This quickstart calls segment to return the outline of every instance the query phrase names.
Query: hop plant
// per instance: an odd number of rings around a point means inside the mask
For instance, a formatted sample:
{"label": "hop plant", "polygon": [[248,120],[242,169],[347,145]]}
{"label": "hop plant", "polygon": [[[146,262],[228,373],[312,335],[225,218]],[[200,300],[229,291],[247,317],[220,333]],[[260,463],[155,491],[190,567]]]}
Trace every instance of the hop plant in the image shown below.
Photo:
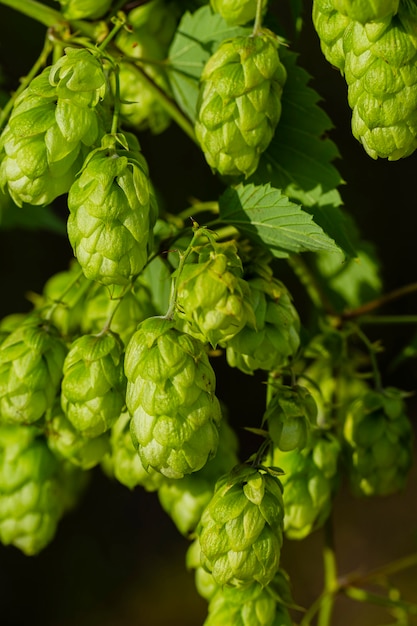
{"label": "hop plant", "polygon": [[218,429],[221,417],[220,405],[215,395],[215,376],[202,343],[192,337],[176,329],[173,321],[156,316],[141,323],[126,348],[125,369],[128,382],[127,387],[126,404],[131,417],[131,434],[145,470],[150,467],[170,478],[178,478],[201,469],[216,452],[218,444]]}
{"label": "hop plant", "polygon": [[364,23],[380,20],[393,15],[398,11],[400,0],[333,0],[334,8],[341,13],[348,16],[352,20]]}
{"label": "hop plant", "polygon": [[196,589],[200,596],[207,600],[211,599],[219,589],[219,585],[215,581],[211,573],[204,569],[201,564],[201,550],[198,538],[197,538],[192,541],[186,553],[186,564],[187,570],[195,570],[195,583]]}
{"label": "hop plant", "polygon": [[317,406],[313,397],[307,389],[299,385],[295,385],[292,387],[281,385],[277,387],[275,393],[269,403],[263,417],[263,423],[267,424],[269,436],[274,444],[282,451],[288,451],[304,448],[307,443],[309,437],[311,425],[315,423],[317,412]]}
{"label": "hop plant", "polygon": [[15,546],[27,555],[34,555],[41,551],[54,537],[58,523],[64,512],[72,505],[83,484],[76,469],[69,470],[59,462],[49,449],[39,430],[32,426],[1,425],[0,430],[0,539],[3,544]]}
{"label": "hop plant", "polygon": [[282,543],[283,508],[282,488],[277,478],[252,467],[239,465],[217,482],[214,495],[204,511],[197,532],[201,549],[201,564],[211,574],[218,585],[242,586],[257,582],[264,586],[271,582],[278,570]]}
{"label": "hop plant", "polygon": [[288,365],[290,358],[294,356],[300,344],[300,324],[299,317],[288,292],[284,285],[276,279],[267,280],[261,277],[248,279],[251,296],[251,300],[255,316],[255,323],[248,322],[243,329],[227,342],[226,353],[228,364],[232,367],[237,367],[245,373],[250,374],[259,369],[268,370],[275,370]]}
{"label": "hop plant", "polygon": [[0,415],[3,422],[30,424],[39,420],[53,403],[59,388],[67,348],[53,325],[36,314],[30,314],[6,337],[0,346]]}
{"label": "hop plant", "polygon": [[143,268],[147,261],[152,242],[152,230],[156,217],[156,205],[145,159],[141,153],[138,141],[133,135],[128,135],[128,142],[123,149],[116,149],[112,135],[104,139],[102,148],[97,149],[88,156],[83,166],[81,173],[71,187],[68,198],[68,205],[70,212],[68,220],[68,235],[75,254],[87,278],[94,280],[106,285],[112,284],[127,285]]}
{"label": "hop plant", "polygon": [[338,484],[338,465],[341,447],[337,438],[330,433],[323,430],[317,430],[312,433],[306,446],[301,450],[293,450],[286,453],[274,447],[272,462],[285,472],[280,478],[284,489],[283,497],[285,514],[284,521],[284,528],[286,536],[291,539],[302,539],[321,526],[327,519],[331,511],[332,499]]}
{"label": "hop plant", "polygon": [[110,331],[96,335],[83,335],[74,340],[65,359],[63,370],[63,377],[61,389],[61,403],[64,413],[75,429],[85,437],[97,437],[110,429],[120,415],[125,405],[125,394],[126,382],[123,369],[123,345],[119,337]]}
{"label": "hop plant", "polygon": [[195,132],[210,167],[225,176],[240,176],[249,177],[257,168],[261,154],[266,150],[272,138],[281,115],[281,97],[286,78],[286,71],[279,58],[277,37],[269,31],[263,30],[253,36],[239,36],[222,42],[217,50],[210,58],[202,72],[197,108]]}
{"label": "hop plant", "polygon": [[185,323],[181,327],[187,332],[204,342],[208,342],[214,347],[218,344],[225,344],[244,327],[248,320],[253,320],[254,316],[250,298],[250,292],[248,284],[242,277],[243,273],[241,261],[237,253],[237,247],[235,241],[231,240],[223,243],[210,242],[197,248],[197,261],[185,263],[178,278],[177,287],[177,315]]}
{"label": "hop plant", "polygon": [[345,62],[345,53],[343,45],[343,39],[345,32],[351,21],[349,17],[338,11],[335,7],[334,0],[313,0],[312,17],[313,23],[319,37],[321,49],[324,56],[329,63],[343,72]]}
{"label": "hop plant", "polygon": [[88,50],[67,47],[63,57],[32,80],[26,89],[17,97],[7,125],[0,138],[0,145],[5,154],[0,166],[0,187],[7,188],[15,203],[20,206],[25,202],[35,205],[47,204],[68,191],[82,163],[86,150],[96,143],[104,132],[105,115],[100,103],[106,92],[106,80],[102,65]]}
{"label": "hop plant", "polygon": [[[235,25],[243,25],[255,19],[257,8],[257,0],[245,0],[238,2],[235,0],[210,0],[210,4],[214,12],[219,13],[228,24]],[[262,0],[262,10],[266,10],[267,0]]]}
{"label": "hop plant", "polygon": [[63,15],[70,20],[93,19],[98,19],[104,16],[110,8],[112,0],[58,0],[60,3]]}
{"label": "hop plant", "polygon": [[387,495],[394,493],[404,488],[408,472],[412,462],[412,428],[406,412],[402,392],[393,388],[389,388],[382,392],[371,391],[352,402],[347,413],[343,429],[343,433],[346,444],[350,482],[353,493],[358,496]]}

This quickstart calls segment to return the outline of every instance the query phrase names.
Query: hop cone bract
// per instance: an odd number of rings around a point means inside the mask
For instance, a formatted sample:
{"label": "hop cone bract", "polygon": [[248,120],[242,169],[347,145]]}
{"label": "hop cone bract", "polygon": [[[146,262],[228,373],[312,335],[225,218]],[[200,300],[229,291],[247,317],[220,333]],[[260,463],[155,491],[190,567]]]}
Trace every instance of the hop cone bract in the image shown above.
{"label": "hop cone bract", "polygon": [[321,49],[324,56],[329,63],[342,71],[345,63],[345,54],[343,46],[343,39],[346,29],[351,22],[350,18],[336,10],[334,4],[334,0],[313,0],[312,18],[315,29],[319,37]]}
{"label": "hop cone bract", "polygon": [[277,37],[270,32],[265,30],[255,36],[240,36],[224,41],[210,58],[202,72],[195,129],[197,138],[211,168],[226,176],[242,176],[249,177],[257,168],[261,154],[268,146],[273,136],[281,114],[281,97],[286,78],[286,71],[279,58]]}
{"label": "hop cone bract", "polygon": [[399,6],[400,0],[333,0],[333,3],[336,10],[349,17],[351,19],[363,23],[379,20],[396,13]]}
{"label": "hop cone bract", "polygon": [[[276,612],[276,601],[268,586],[264,587],[260,584],[256,582],[242,588],[236,587],[223,587],[217,590],[209,602],[208,611],[208,616],[203,626],[273,626],[275,622]],[[282,626],[290,626],[292,621],[282,622]]]}
{"label": "hop cone bract", "polygon": [[218,427],[221,417],[220,405],[215,395],[215,376],[202,343],[190,336],[176,329],[174,322],[167,319],[154,317],[141,323],[126,348],[125,369],[128,382],[126,400],[127,407],[132,417],[131,426],[132,437],[145,469],[153,468],[170,478],[178,478],[202,468],[215,453],[218,445]]}

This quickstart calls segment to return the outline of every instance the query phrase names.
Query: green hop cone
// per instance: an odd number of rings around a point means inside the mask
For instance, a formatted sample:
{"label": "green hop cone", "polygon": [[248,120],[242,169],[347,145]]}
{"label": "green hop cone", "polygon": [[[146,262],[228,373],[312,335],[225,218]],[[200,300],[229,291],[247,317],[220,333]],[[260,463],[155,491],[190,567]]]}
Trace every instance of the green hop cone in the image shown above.
{"label": "green hop cone", "polygon": [[315,423],[317,412],[317,405],[312,395],[306,388],[296,384],[292,387],[282,385],[277,388],[276,392],[269,403],[263,417],[263,423],[267,424],[269,435],[273,443],[282,451],[289,451],[304,448],[307,443],[310,433],[311,425]]}
{"label": "green hop cone", "polygon": [[284,528],[286,536],[291,539],[302,539],[321,526],[327,519],[331,511],[332,499],[338,484],[338,463],[341,447],[339,442],[332,434],[318,430],[313,432],[307,445],[301,450],[295,450],[284,452],[275,447],[272,460],[273,465],[281,468],[284,472],[280,479],[284,488],[283,500],[285,513],[284,522]]}
{"label": "green hop cone", "polygon": [[352,21],[344,36],[345,64],[344,70],[348,89],[348,99],[352,112],[352,133],[361,142],[368,155],[375,159],[379,157],[394,160],[409,156],[417,147],[417,17],[417,6],[413,3],[406,1],[401,3],[397,15],[364,25]]}
{"label": "green hop cone", "polygon": [[53,403],[59,388],[62,375],[63,365],[67,350],[55,327],[48,321],[44,320],[35,314],[29,314],[8,336],[0,346],[0,415],[2,421],[11,423],[30,424],[39,420]]}
{"label": "green hop cone", "polygon": [[404,488],[412,461],[413,431],[405,410],[403,395],[398,389],[389,388],[382,392],[370,391],[350,404],[344,425],[343,432],[347,450],[349,474],[352,491],[357,496],[387,495],[395,493]]}
{"label": "green hop cone", "polygon": [[87,278],[94,280],[106,285],[112,284],[127,285],[145,266],[152,243],[152,230],[156,217],[156,205],[152,187],[149,178],[147,165],[136,138],[132,135],[128,135],[129,149],[116,149],[111,136],[103,140],[103,147],[94,151],[87,157],[80,174],[71,187],[68,198],[68,205],[70,212],[68,220],[68,235],[75,254]]}
{"label": "green hop cone", "polygon": [[242,267],[235,242],[231,240],[223,243],[208,243],[196,249],[197,255],[196,262],[185,263],[178,279],[177,290],[177,314],[183,324],[182,328],[200,340],[213,346],[226,343],[244,327],[248,320],[253,320],[254,316],[250,298],[250,292],[248,284],[242,277]]}
{"label": "green hop cone", "polygon": [[115,333],[108,332],[96,335],[84,335],[76,339],[71,345],[64,363],[61,393],[61,403],[64,413],[75,429],[85,437],[95,438],[110,429],[120,415],[125,404],[125,394],[126,382],[123,369],[123,345],[119,337]]}
{"label": "green hop cone", "polygon": [[112,0],[58,0],[60,3],[64,17],[70,20],[93,19],[98,19],[104,16],[108,11],[112,3]]}
{"label": "green hop cone", "polygon": [[[219,13],[228,24],[235,25],[243,25],[255,19],[257,8],[257,0],[210,0],[210,5],[215,13]],[[267,3],[267,0],[262,0],[262,10],[265,11]]]}
{"label": "green hop cone", "polygon": [[281,115],[281,97],[286,78],[286,71],[279,58],[277,37],[269,31],[264,30],[255,36],[240,36],[222,42],[205,66],[202,73],[198,100],[195,130],[197,138],[211,168],[224,176],[240,176],[249,177],[257,168],[261,154],[268,146],[272,138]]}
{"label": "green hop cone", "polygon": [[275,279],[267,280],[259,277],[247,280],[251,293],[251,300],[255,316],[255,324],[247,323],[243,329],[227,342],[226,354],[228,363],[231,367],[236,367],[245,373],[252,374],[256,369],[275,370],[288,365],[290,359],[295,355],[300,343],[300,322],[298,314],[292,303],[291,297],[283,284]]}
{"label": "green hop cone", "polygon": [[215,581],[211,573],[207,572],[201,565],[201,550],[198,538],[196,538],[189,547],[186,554],[186,566],[187,570],[195,570],[195,583],[196,589],[200,596],[208,600],[212,598],[219,588],[219,586]]}
{"label": "green hop cone", "polygon": [[0,345],[26,318],[26,314],[22,313],[13,313],[8,315],[1,319],[0,324]]}
{"label": "green hop cone", "polygon": [[[255,582],[243,588],[226,586],[218,589],[209,602],[208,611],[208,616],[204,623],[204,626],[252,626],[256,624],[258,626],[274,626],[276,613],[276,601],[273,594],[269,588],[263,586],[257,582]],[[285,623],[291,625],[291,621]]]}
{"label": "green hop cone", "polygon": [[333,0],[334,8],[341,13],[347,16],[352,20],[365,23],[382,19],[388,16],[394,15],[398,10],[400,0]]}
{"label": "green hop cone", "polygon": [[156,491],[164,481],[164,477],[158,472],[150,468],[146,471],[136,450],[133,444],[130,432],[130,416],[128,412],[123,412],[111,429],[110,443],[111,445],[111,452],[109,456],[104,459],[104,471],[114,478],[119,482],[130,489],[140,486],[149,492]]}
{"label": "green hop cone", "polygon": [[37,554],[52,540],[56,532],[58,522],[67,508],[73,505],[77,483],[73,474],[69,473],[50,451],[39,430],[30,426],[2,425],[0,429],[0,541],[6,545],[13,545],[29,556]]}
{"label": "green hop cone", "polygon": [[239,465],[217,482],[213,497],[203,512],[197,532],[201,549],[201,564],[211,574],[218,585],[242,586],[257,582],[264,586],[270,583],[278,570],[282,543],[283,509],[282,488],[277,478],[249,466]]}
{"label": "green hop cone", "polygon": [[163,481],[158,491],[159,500],[163,509],[170,515],[178,530],[185,536],[190,536],[195,530],[200,520],[202,512],[212,498],[216,481],[224,474],[228,472],[238,463],[237,450],[237,438],[235,433],[223,417],[219,430],[219,443],[215,457],[207,462],[202,469],[180,479],[167,479]]}
{"label": "green hop cone", "polygon": [[221,415],[220,406],[215,394],[215,375],[202,343],[192,337],[176,329],[173,321],[160,317],[153,317],[141,323],[126,348],[125,369],[128,382],[127,387],[126,404],[131,417],[131,431],[134,444],[146,470],[150,467],[170,478],[178,478],[201,469],[217,450],[219,436],[218,431]]}
{"label": "green hop cone", "polygon": [[345,62],[345,52],[343,46],[343,38],[346,30],[351,22],[350,18],[336,10],[334,4],[334,0],[313,0],[312,18],[315,29],[319,37],[321,49],[324,56],[329,63],[343,72]]}

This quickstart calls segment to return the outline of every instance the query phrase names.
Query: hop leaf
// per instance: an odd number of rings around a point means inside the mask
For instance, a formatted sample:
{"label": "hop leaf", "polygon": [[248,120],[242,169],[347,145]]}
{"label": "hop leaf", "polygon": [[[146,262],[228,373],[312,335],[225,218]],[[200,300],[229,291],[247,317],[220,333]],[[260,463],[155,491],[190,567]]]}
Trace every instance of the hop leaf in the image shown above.
{"label": "hop leaf", "polygon": [[0,413],[2,421],[26,424],[30,424],[39,420],[53,403],[58,390],[62,374],[63,365],[67,350],[55,327],[35,314],[27,316],[3,342],[0,347]]}
{"label": "hop leaf", "polygon": [[123,369],[123,345],[119,337],[109,331],[98,335],[84,335],[78,338],[72,343],[64,364],[61,394],[61,402],[64,413],[76,430],[86,437],[97,437],[111,428],[122,412],[125,402],[125,392],[126,382]]}
{"label": "hop leaf", "polygon": [[347,447],[350,480],[353,493],[358,496],[387,495],[394,493],[404,488],[408,473],[412,460],[412,428],[406,413],[402,393],[398,390],[389,387],[384,393],[370,391],[350,404],[345,421],[343,432]]}
{"label": "hop leaf", "polygon": [[215,376],[203,346],[199,341],[175,328],[174,322],[163,318],[150,318],[141,323],[126,348],[125,369],[128,382],[126,400],[128,410],[132,417],[131,426],[132,437],[145,469],[153,468],[170,478],[180,478],[203,467],[216,451],[218,443],[218,427],[221,417],[220,406],[215,394]]}
{"label": "hop leaf", "polygon": [[133,136],[128,137],[132,150],[117,150],[113,147],[97,149],[87,157],[80,175],[71,187],[68,198],[70,214],[68,221],[68,235],[75,254],[87,278],[106,284],[115,284],[126,285],[142,270],[148,258],[148,253],[152,244],[152,228],[156,218],[156,206],[145,159],[140,152],[139,144]]}
{"label": "hop leaf", "polygon": [[195,132],[209,165],[223,176],[242,176],[249,177],[257,168],[261,154],[268,146],[273,136],[281,114],[281,95],[286,79],[286,71],[279,58],[277,38],[270,32],[265,30],[255,36],[241,36],[222,42],[217,50],[210,58],[203,70],[197,107]]}
{"label": "hop leaf", "polygon": [[281,485],[275,477],[247,466],[238,466],[218,481],[214,495],[204,511],[197,531],[201,549],[201,564],[211,574],[218,585],[227,585],[242,586],[257,582],[264,586],[270,583],[278,570],[282,540],[283,508]]}

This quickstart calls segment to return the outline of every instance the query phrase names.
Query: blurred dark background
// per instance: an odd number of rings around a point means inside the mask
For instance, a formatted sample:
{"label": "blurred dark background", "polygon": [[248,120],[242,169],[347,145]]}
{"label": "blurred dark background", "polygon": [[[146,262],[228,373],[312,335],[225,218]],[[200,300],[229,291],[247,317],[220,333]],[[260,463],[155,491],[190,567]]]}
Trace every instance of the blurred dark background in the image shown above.
{"label": "blurred dark background", "polygon": [[[195,592],[192,574],[185,571],[184,556],[188,545],[160,507],[156,496],[137,489],[132,491],[107,479],[98,468],[92,472],[91,485],[78,509],[62,519],[55,541],[38,556],[27,558],[13,548],[0,547],[0,626],[167,626],[178,624],[195,626],[203,623],[207,605]],[[374,242],[381,259],[386,291],[416,281],[416,180],[417,154],[395,163],[370,159],[350,133],[350,111],[347,104],[345,81],[324,61],[310,19],[311,5],[304,1],[304,30],[292,47],[300,53],[299,61],[313,77],[311,85],[322,95],[322,105],[335,123],[331,135],[342,155],[337,165],[346,183],[341,190],[346,210],[354,216],[365,238]],[[373,568],[417,550],[417,468],[413,469],[405,493],[383,499],[355,500],[343,484],[335,503],[336,545],[341,573]],[[26,296],[29,291],[40,292],[48,277],[66,268],[73,254],[65,237],[47,232],[0,228],[0,316],[30,309]],[[197,150],[173,124],[162,136],[153,137],[145,133],[139,137],[155,184],[164,199],[168,210],[175,212],[187,206],[189,196],[212,200],[218,188]],[[45,28],[0,4],[0,60],[6,88],[14,90],[41,50]],[[323,539],[320,530],[303,542],[285,541],[282,564],[292,577],[295,600],[307,607],[321,590],[322,576],[321,552]],[[244,379],[246,393],[242,395],[242,375],[218,362],[218,394],[228,405],[234,425],[250,424],[264,402],[264,389],[258,377]],[[416,329],[407,325],[403,328],[377,328],[370,331],[385,344],[384,363],[389,373],[387,383],[415,391],[417,372],[415,360],[392,372],[387,368],[399,349],[409,341]],[[391,621],[382,610],[338,599],[333,625],[338,626],[381,626]],[[417,602],[417,568],[397,575],[395,580],[407,600]],[[417,297],[411,295],[385,308],[387,313],[417,313]],[[287,275],[296,303],[304,298],[293,276]],[[410,400],[410,410],[416,423],[416,401]],[[56,212],[65,219],[66,206],[57,206]],[[242,433],[242,449],[249,445]]]}

